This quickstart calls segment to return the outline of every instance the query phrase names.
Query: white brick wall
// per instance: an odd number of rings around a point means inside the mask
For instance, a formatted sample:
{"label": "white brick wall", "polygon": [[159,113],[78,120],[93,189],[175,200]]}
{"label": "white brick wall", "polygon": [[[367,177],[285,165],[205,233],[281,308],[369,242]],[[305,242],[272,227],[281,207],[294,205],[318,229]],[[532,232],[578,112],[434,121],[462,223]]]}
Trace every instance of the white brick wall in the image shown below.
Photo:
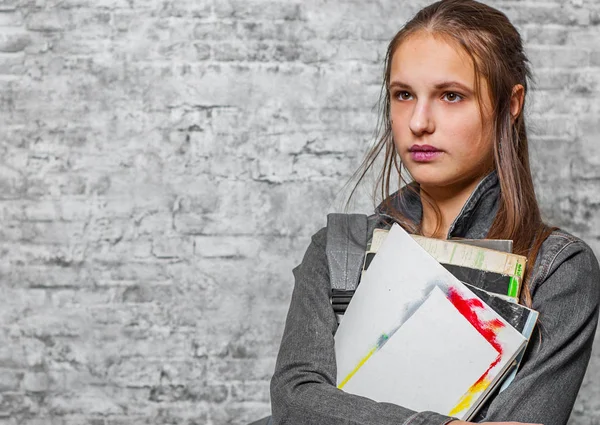
{"label": "white brick wall", "polygon": [[[268,387],[293,284],[291,270],[299,262],[311,234],[324,225],[326,213],[339,205],[339,192],[371,142],[384,53],[389,39],[411,15],[428,1],[151,0],[0,0],[0,288],[0,424],[242,424],[268,413]],[[540,200],[548,220],[584,238],[600,255],[600,125],[600,0],[510,1],[488,1],[507,13],[523,34],[537,79],[529,110],[533,166]],[[570,424],[595,424],[600,416],[600,352],[597,346]],[[357,206],[370,205],[366,195]]]}

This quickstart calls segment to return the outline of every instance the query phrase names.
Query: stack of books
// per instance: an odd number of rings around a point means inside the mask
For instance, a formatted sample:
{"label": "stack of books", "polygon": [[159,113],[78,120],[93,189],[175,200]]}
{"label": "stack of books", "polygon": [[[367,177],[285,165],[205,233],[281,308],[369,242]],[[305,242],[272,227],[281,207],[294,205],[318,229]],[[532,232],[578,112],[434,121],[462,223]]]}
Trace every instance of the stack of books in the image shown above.
{"label": "stack of books", "polygon": [[395,223],[390,230],[376,229],[367,248],[361,281],[355,291],[332,291],[331,301],[339,323],[335,338],[338,389],[378,401],[395,403],[416,411],[433,411],[466,420],[473,418],[488,396],[496,390],[502,391],[513,380],[537,320],[539,313],[517,303],[527,258],[512,253],[512,241],[488,240],[440,240],[409,234]]}

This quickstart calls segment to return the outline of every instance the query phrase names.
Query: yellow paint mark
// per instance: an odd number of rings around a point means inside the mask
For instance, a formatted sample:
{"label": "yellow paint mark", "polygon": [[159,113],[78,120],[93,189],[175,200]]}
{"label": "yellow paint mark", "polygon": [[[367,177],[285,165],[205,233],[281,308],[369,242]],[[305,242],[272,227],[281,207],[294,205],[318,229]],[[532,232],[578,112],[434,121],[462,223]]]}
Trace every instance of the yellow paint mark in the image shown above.
{"label": "yellow paint mark", "polygon": [[376,345],[357,365],[346,377],[338,386],[339,389],[342,389],[343,387],[351,378],[364,364],[377,350],[377,346]]}
{"label": "yellow paint mark", "polygon": [[488,379],[483,379],[471,386],[467,392],[463,395],[455,407],[450,411],[448,415],[452,416],[470,407],[473,401],[474,396],[479,393],[485,390],[489,386],[490,382]]}

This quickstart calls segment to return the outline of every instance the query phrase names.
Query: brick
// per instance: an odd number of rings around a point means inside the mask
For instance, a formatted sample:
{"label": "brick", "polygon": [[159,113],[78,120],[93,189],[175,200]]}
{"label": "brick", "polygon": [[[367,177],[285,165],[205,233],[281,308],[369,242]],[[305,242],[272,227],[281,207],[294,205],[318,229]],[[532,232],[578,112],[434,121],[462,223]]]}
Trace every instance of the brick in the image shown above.
{"label": "brick", "polygon": [[23,17],[21,11],[17,11],[16,8],[10,10],[6,10],[10,6],[2,6],[0,3],[0,27],[20,27],[23,23]]}
{"label": "brick", "polygon": [[151,285],[143,284],[141,285],[132,285],[123,290],[119,297],[124,303],[137,303],[160,302],[163,298],[165,294],[167,298],[170,295],[168,289],[167,291],[163,290],[165,285]]}
{"label": "brick", "polygon": [[22,318],[20,322],[20,328],[24,335],[43,339],[55,337],[69,337],[74,338],[81,337],[88,332],[86,323],[82,323],[81,319],[83,315],[72,312],[69,314],[53,311],[52,314],[45,314],[41,312],[36,315],[32,315]]}
{"label": "brick", "polygon": [[85,268],[75,267],[65,267],[65,264],[55,264],[34,265],[30,260],[21,264],[16,264],[11,266],[10,273],[7,274],[9,278],[19,283],[20,286],[28,288],[36,288],[42,290],[46,288],[73,287],[79,287],[90,286],[94,281],[92,277]]}
{"label": "brick", "polygon": [[193,241],[187,238],[167,237],[153,239],[152,254],[158,258],[187,258],[191,256],[194,250]]}
{"label": "brick", "polygon": [[7,242],[20,242],[31,241],[34,236],[33,230],[24,227],[20,221],[14,222],[10,222],[6,221],[0,231],[4,241]]}
{"label": "brick", "polygon": [[0,0],[0,12],[12,12],[17,10],[17,7],[19,3],[18,0]]}
{"label": "brick", "polygon": [[550,45],[555,46],[567,44],[567,40],[571,31],[573,31],[573,28],[565,26],[535,24],[530,25],[526,25],[522,33],[521,34],[526,45]]}
{"label": "brick", "polygon": [[[59,247],[52,243],[35,245],[29,242],[38,235],[35,230],[31,233],[22,233],[13,238],[14,241],[23,243],[18,250],[11,251],[10,255],[8,256],[13,264],[18,265],[28,262],[32,266],[57,266],[61,268],[78,267],[84,260],[84,252],[81,244],[75,243]],[[29,283],[36,285],[34,278],[43,286],[42,282],[48,281],[48,276],[33,275],[27,274]],[[31,231],[26,224],[20,224],[27,232]],[[58,271],[59,275],[69,272]]]}
{"label": "brick", "polygon": [[20,171],[5,165],[0,165],[0,188],[3,190],[0,199],[11,199],[19,196],[19,194],[23,194],[27,189],[27,184],[23,175]]}
{"label": "brick", "polygon": [[597,252],[598,244],[598,238],[600,234],[597,229],[598,220],[595,218],[600,208],[600,197],[597,192],[595,180],[587,180],[579,179],[573,191],[576,195],[579,201],[574,217],[584,225],[585,231],[577,236],[585,237],[585,241]]}
{"label": "brick", "polygon": [[57,9],[62,9],[68,12],[74,9],[88,9],[94,7],[101,9],[111,9],[129,8],[130,4],[125,0],[100,0],[96,1],[86,0],[65,0],[55,4],[52,6]]}
{"label": "brick", "polygon": [[[133,304],[126,305],[118,304],[98,305],[93,308],[86,308],[87,313],[86,318],[101,326],[103,330],[107,332],[112,329],[120,332],[129,338],[135,339],[146,338],[158,332],[168,333],[173,325],[168,316],[164,314],[167,309],[173,307],[165,307],[152,303],[147,303]],[[109,333],[106,337],[110,339],[112,334]],[[200,324],[204,323],[200,320]]]}
{"label": "brick", "polygon": [[136,60],[151,60],[158,61],[171,59],[188,62],[207,59],[210,52],[209,45],[200,41],[193,41],[194,25],[189,19],[162,18],[158,19],[146,17],[144,26],[137,25],[141,17],[137,14],[124,16],[120,15],[117,22],[119,34],[116,45],[117,49],[121,52]]}
{"label": "brick", "polygon": [[73,289],[53,288],[49,293],[49,298],[52,305],[59,308],[69,308],[73,306],[94,306],[100,304],[106,304],[114,301],[115,295],[113,288],[87,289]]}
{"label": "brick", "polygon": [[258,255],[262,258],[270,258],[275,259],[282,250],[288,250],[295,249],[299,244],[295,239],[284,237],[277,237],[262,235],[249,236],[209,235],[195,237],[195,255],[209,259],[243,259],[247,258],[251,259]]}
{"label": "brick", "polygon": [[592,70],[594,69],[584,69],[573,72],[567,88],[577,93],[586,94],[590,94],[596,92],[600,90],[600,75]]}
{"label": "brick", "polygon": [[87,259],[101,263],[119,263],[131,261],[134,262],[147,261],[153,257],[152,250],[152,242],[146,237],[141,237],[136,240],[123,239],[119,238],[113,241],[105,241],[98,243],[88,245],[89,249]]}
{"label": "brick", "polygon": [[109,399],[103,392],[101,388],[93,387],[70,394],[49,396],[46,402],[48,411],[51,415],[60,416],[85,413],[87,415],[92,415],[96,414],[103,415],[124,414],[124,407]]}
{"label": "brick", "polygon": [[50,200],[44,200],[33,203],[29,203],[23,207],[21,219],[29,221],[42,221],[51,222],[60,219],[61,213],[60,215],[61,203],[57,200],[52,201]]}
{"label": "brick", "polygon": [[253,422],[266,416],[270,415],[270,405],[265,403],[230,403],[225,406],[211,406],[211,417],[215,424],[223,424],[242,425]]}
{"label": "brick", "polygon": [[[245,359],[276,358],[283,333],[284,323],[291,295],[291,279],[280,278],[278,282],[290,282],[290,287],[276,289],[277,281],[273,280],[269,286],[269,290],[260,288],[257,292],[268,294],[264,298],[271,300],[272,308],[255,309],[249,316],[248,320],[257,325],[240,333],[239,328],[231,332],[235,335],[240,334],[235,339],[228,342],[226,346],[222,347],[220,352],[215,352],[214,356],[231,356],[232,358]],[[208,344],[211,348],[219,341],[211,334],[208,339]],[[226,326],[218,325],[226,329]]]}
{"label": "brick", "polygon": [[385,48],[380,40],[374,41],[357,40],[353,41],[344,41],[339,44],[337,52],[333,59],[336,61],[359,61],[365,63],[372,63],[379,65],[383,63],[386,53]]}
{"label": "brick", "polygon": [[119,386],[134,387],[146,387],[156,385],[160,382],[161,368],[163,367],[157,363],[150,363],[143,359],[126,359],[110,366],[107,371],[108,375],[107,377],[108,381]]}
{"label": "brick", "polygon": [[562,138],[566,140],[573,140],[577,135],[579,130],[577,124],[567,118],[567,116],[544,114],[543,116],[532,116],[530,120],[529,129],[527,129],[531,132],[532,136],[541,137]]}
{"label": "brick", "polygon": [[600,25],[600,10],[592,10],[590,13],[590,25],[592,25],[597,26],[599,23]]}
{"label": "brick", "polygon": [[272,184],[280,184],[284,182],[289,182],[299,178],[304,178],[297,175],[294,170],[294,163],[298,158],[295,156],[282,156],[273,156],[269,158],[258,159],[253,162],[252,166],[251,175],[253,180],[266,182]]}
{"label": "brick", "polygon": [[25,373],[19,370],[5,369],[1,368],[0,371],[0,393],[8,392],[13,391],[18,391],[19,387]]}
{"label": "brick", "polygon": [[[247,25],[233,21],[218,20],[216,21],[200,22],[195,25],[193,31],[193,38],[204,41],[211,40],[232,40],[237,36],[238,26],[239,25],[246,29],[250,26],[250,29],[255,28],[261,28],[260,22],[253,25],[249,21]],[[272,28],[271,26],[267,26],[268,28]],[[256,37],[260,39],[262,37]]]}
{"label": "brick", "polygon": [[207,382],[213,383],[233,381],[268,380],[271,378],[275,364],[275,358],[270,358],[266,359],[209,359],[207,367]]}
{"label": "brick", "polygon": [[4,417],[11,416],[22,415],[32,416],[39,413],[41,401],[40,401],[34,397],[17,392],[5,392],[0,399],[0,416]]}
{"label": "brick", "polygon": [[[169,139],[174,142],[169,144],[172,148],[172,154],[176,158],[169,164],[170,168],[174,169],[188,166],[192,164],[199,167],[199,177],[205,177],[201,175],[206,174],[206,168],[201,165],[208,163],[207,159],[211,156],[204,148],[211,150],[210,143],[215,141],[210,137],[207,142],[203,141],[205,132],[196,130],[189,132],[186,130],[178,130],[175,132],[170,132],[170,136],[165,136],[165,140]],[[181,174],[176,177],[177,179],[188,180],[187,176]],[[200,139],[199,143],[196,142]]]}
{"label": "brick", "polygon": [[334,155],[330,155],[323,157],[316,161],[314,155],[299,155],[294,158],[294,163],[292,169],[292,175],[302,176],[302,180],[323,180],[323,179],[339,177],[345,178],[349,177],[349,171],[358,168],[358,162],[353,158],[342,154],[338,156]]}
{"label": "brick", "polygon": [[[209,416],[208,415],[209,409],[207,405],[203,403],[186,402],[186,403],[181,402],[170,405],[158,405],[155,407],[147,407],[143,410],[146,414],[151,413],[145,423],[179,424],[188,425],[193,425],[208,424]],[[129,423],[124,421],[123,425]]]}
{"label": "brick", "polygon": [[68,23],[69,16],[65,11],[54,9],[50,11],[41,11],[29,14],[26,19],[26,28],[30,31],[38,31],[47,32],[62,31]]}
{"label": "brick", "polygon": [[600,103],[590,101],[591,94],[585,93],[571,93],[569,102],[564,102],[564,95],[562,92],[552,91],[540,90],[534,92],[531,101],[528,101],[526,108],[529,108],[529,113],[536,115],[542,115],[546,113],[562,114],[578,116],[582,114],[587,114],[600,113]]}
{"label": "brick", "polygon": [[[568,157],[569,153],[573,148],[572,144],[559,139],[555,140],[549,139],[537,139],[534,137],[528,140],[529,144],[532,173],[536,184],[546,186],[549,184],[553,184],[557,181],[564,181],[572,178],[571,169],[571,164],[567,161],[555,162],[554,159],[559,158]],[[543,165],[553,163],[553,167],[547,167]]]}
{"label": "brick", "polygon": [[194,345],[191,334],[187,332],[177,331],[173,330],[172,334],[165,335],[159,332],[150,330],[144,339],[135,339],[129,338],[125,339],[119,338],[108,339],[105,341],[98,341],[98,345],[107,358],[113,357],[132,358],[138,357],[145,358],[150,361],[164,359],[189,359],[194,353]]}
{"label": "brick", "polygon": [[511,22],[516,25],[523,24],[545,24],[549,22],[562,25],[587,25],[589,22],[589,10],[570,7],[564,4],[552,4],[547,2],[539,4],[520,4],[504,5],[501,10],[505,13]]}
{"label": "brick", "polygon": [[[83,390],[90,387],[97,387],[105,384],[105,380],[101,377],[96,375],[95,365],[90,365],[88,360],[84,356],[79,357],[68,350],[74,350],[68,346],[60,346],[56,349],[57,353],[51,351],[48,357],[51,361],[49,369],[46,373],[48,379],[50,391],[57,394]],[[84,371],[77,367],[77,363],[83,360],[87,364]]]}
{"label": "brick", "polygon": [[2,346],[0,349],[0,367],[16,369],[14,368],[36,368],[41,366],[45,358],[46,343],[38,339],[19,338],[9,341],[4,341]]}
{"label": "brick", "polygon": [[[151,423],[157,415],[153,413],[152,414],[148,413],[149,409],[145,408],[144,414],[137,414],[129,413],[126,415],[117,415],[111,416],[105,419],[103,425],[147,425]],[[200,418],[206,421],[206,413]],[[75,422],[75,424],[80,423],[82,419],[80,417],[79,422]]]}
{"label": "brick", "polygon": [[30,372],[26,373],[23,379],[23,388],[25,391],[38,393],[47,391],[49,387],[49,382],[47,374],[42,372]]}
{"label": "brick", "polygon": [[[165,271],[165,266],[145,261],[129,261],[125,263],[121,262],[108,262],[104,264],[100,263],[94,264],[91,268],[94,274],[94,279],[97,284],[105,286],[119,285],[130,285],[136,282],[165,282],[169,277]],[[106,267],[109,263],[111,267]]]}
{"label": "brick", "polygon": [[582,203],[574,221],[578,229],[581,229],[579,234],[584,234],[591,238],[596,238],[600,237],[600,232],[598,229],[598,225],[600,224],[600,220],[598,220],[598,216],[600,212],[600,207],[597,205],[591,205],[584,203]]}
{"label": "brick", "polygon": [[46,305],[46,293],[44,290],[36,289],[17,289],[7,288],[5,291],[6,296],[14,300],[14,304],[4,306],[3,311],[3,316],[7,323],[12,322],[25,315],[29,314],[30,310],[34,310],[43,309]]}
{"label": "brick", "polygon": [[[252,217],[248,217],[243,223],[232,222],[226,229],[219,225],[214,220],[205,222],[204,233],[237,234],[246,234],[255,233],[281,235],[309,235],[315,232],[318,225],[323,219],[325,206],[335,196],[331,187],[321,181],[299,182],[292,185],[296,188],[294,195],[287,190],[292,184],[272,185],[268,183],[248,183],[244,185],[230,182],[227,189],[229,196],[222,201],[218,214],[235,213],[237,205],[244,205],[253,212]],[[302,223],[294,219],[300,214],[312,218],[312,223]],[[303,196],[308,196],[313,201],[310,207],[302,201]],[[260,190],[266,186],[270,187],[269,191]],[[324,206],[322,211],[318,205]]]}
{"label": "brick", "polygon": [[597,45],[593,40],[597,38],[600,34],[600,29],[597,25],[591,26],[575,27],[569,27],[566,41],[568,45],[576,46],[579,48],[593,49],[597,47]]}
{"label": "brick", "polygon": [[589,50],[585,50],[575,49],[571,47],[541,47],[531,46],[526,49],[526,53],[534,69],[543,68],[550,68],[554,69],[567,68],[583,68],[589,66]]}
{"label": "brick", "polygon": [[216,61],[223,62],[233,61],[266,62],[285,62],[298,61],[304,53],[301,44],[261,41],[250,44],[250,43],[240,46],[236,43],[226,42],[212,44],[212,55]]}
{"label": "brick", "polygon": [[52,418],[41,415],[40,417],[36,418],[29,418],[24,420],[23,423],[25,425],[63,425],[63,418]]}
{"label": "brick", "polygon": [[[410,18],[416,11],[411,12],[415,5],[408,4],[394,11],[394,19],[390,20],[386,14],[386,10],[373,3],[366,3],[357,9],[355,4],[350,3],[338,4],[322,4],[319,8],[310,8],[306,10],[308,24],[314,29],[317,35],[329,40],[379,40],[382,45],[387,44],[400,28],[401,24]],[[371,25],[370,22],[378,22],[378,25]]]}
{"label": "brick", "polygon": [[233,402],[258,402],[269,403],[270,401],[269,381],[263,381],[261,382],[236,382],[231,385],[231,398]]}
{"label": "brick", "polygon": [[217,18],[241,19],[250,18],[258,18],[266,20],[272,20],[279,19],[287,21],[301,20],[303,16],[302,4],[295,2],[279,2],[266,0],[261,0],[248,2],[237,0],[226,0],[214,3],[214,12]]}
{"label": "brick", "polygon": [[219,404],[224,402],[228,398],[229,392],[226,386],[221,384],[208,385],[191,382],[186,385],[163,385],[151,388],[149,401],[153,402],[162,403],[189,402],[207,402],[213,404]]}
{"label": "brick", "polygon": [[[304,42],[317,37],[317,32],[304,21],[287,20],[282,22],[274,21],[234,21],[233,30],[236,34],[232,34],[232,31],[226,31],[230,39],[237,38],[253,40],[274,40],[296,42]],[[228,24],[226,28],[231,28]]]}
{"label": "brick", "polygon": [[316,37],[316,32],[313,28],[307,27],[306,22],[296,21],[286,21],[282,22],[272,21],[232,21],[218,20],[218,21],[199,22],[194,29],[194,37],[200,40],[230,41],[237,40],[246,40],[300,42],[304,42]]}
{"label": "brick", "polygon": [[0,34],[0,53],[17,53],[25,50],[26,47],[31,43],[31,39],[27,33],[18,31],[14,32],[12,31],[8,32],[5,28]]}
{"label": "brick", "polygon": [[[592,115],[583,115],[579,117],[579,126],[582,136],[580,140],[580,145],[581,159],[585,162],[591,165],[600,165],[600,148],[597,142],[597,137],[593,136],[600,130],[600,125],[596,119],[594,119]],[[600,172],[594,172],[595,176],[600,176]]]}
{"label": "brick", "polygon": [[596,50],[590,53],[590,65],[593,67],[600,67],[600,51]]}
{"label": "brick", "polygon": [[[200,2],[181,2],[163,3],[158,11],[154,10],[152,14],[156,14],[161,17],[188,17],[196,19],[212,19],[212,1],[202,1]],[[156,4],[149,2],[151,6],[156,7]]]}

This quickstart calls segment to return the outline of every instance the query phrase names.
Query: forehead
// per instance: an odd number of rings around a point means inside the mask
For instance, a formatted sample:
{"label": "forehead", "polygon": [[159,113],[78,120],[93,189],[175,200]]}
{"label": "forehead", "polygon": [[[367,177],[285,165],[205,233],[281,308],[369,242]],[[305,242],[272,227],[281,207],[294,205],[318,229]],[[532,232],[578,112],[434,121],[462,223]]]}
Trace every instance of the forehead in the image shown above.
{"label": "forehead", "polygon": [[399,80],[410,85],[423,85],[434,84],[438,81],[455,80],[473,88],[475,74],[473,64],[468,54],[455,42],[439,35],[435,36],[429,33],[421,31],[402,41],[393,54],[391,63],[390,76],[391,81]]}

